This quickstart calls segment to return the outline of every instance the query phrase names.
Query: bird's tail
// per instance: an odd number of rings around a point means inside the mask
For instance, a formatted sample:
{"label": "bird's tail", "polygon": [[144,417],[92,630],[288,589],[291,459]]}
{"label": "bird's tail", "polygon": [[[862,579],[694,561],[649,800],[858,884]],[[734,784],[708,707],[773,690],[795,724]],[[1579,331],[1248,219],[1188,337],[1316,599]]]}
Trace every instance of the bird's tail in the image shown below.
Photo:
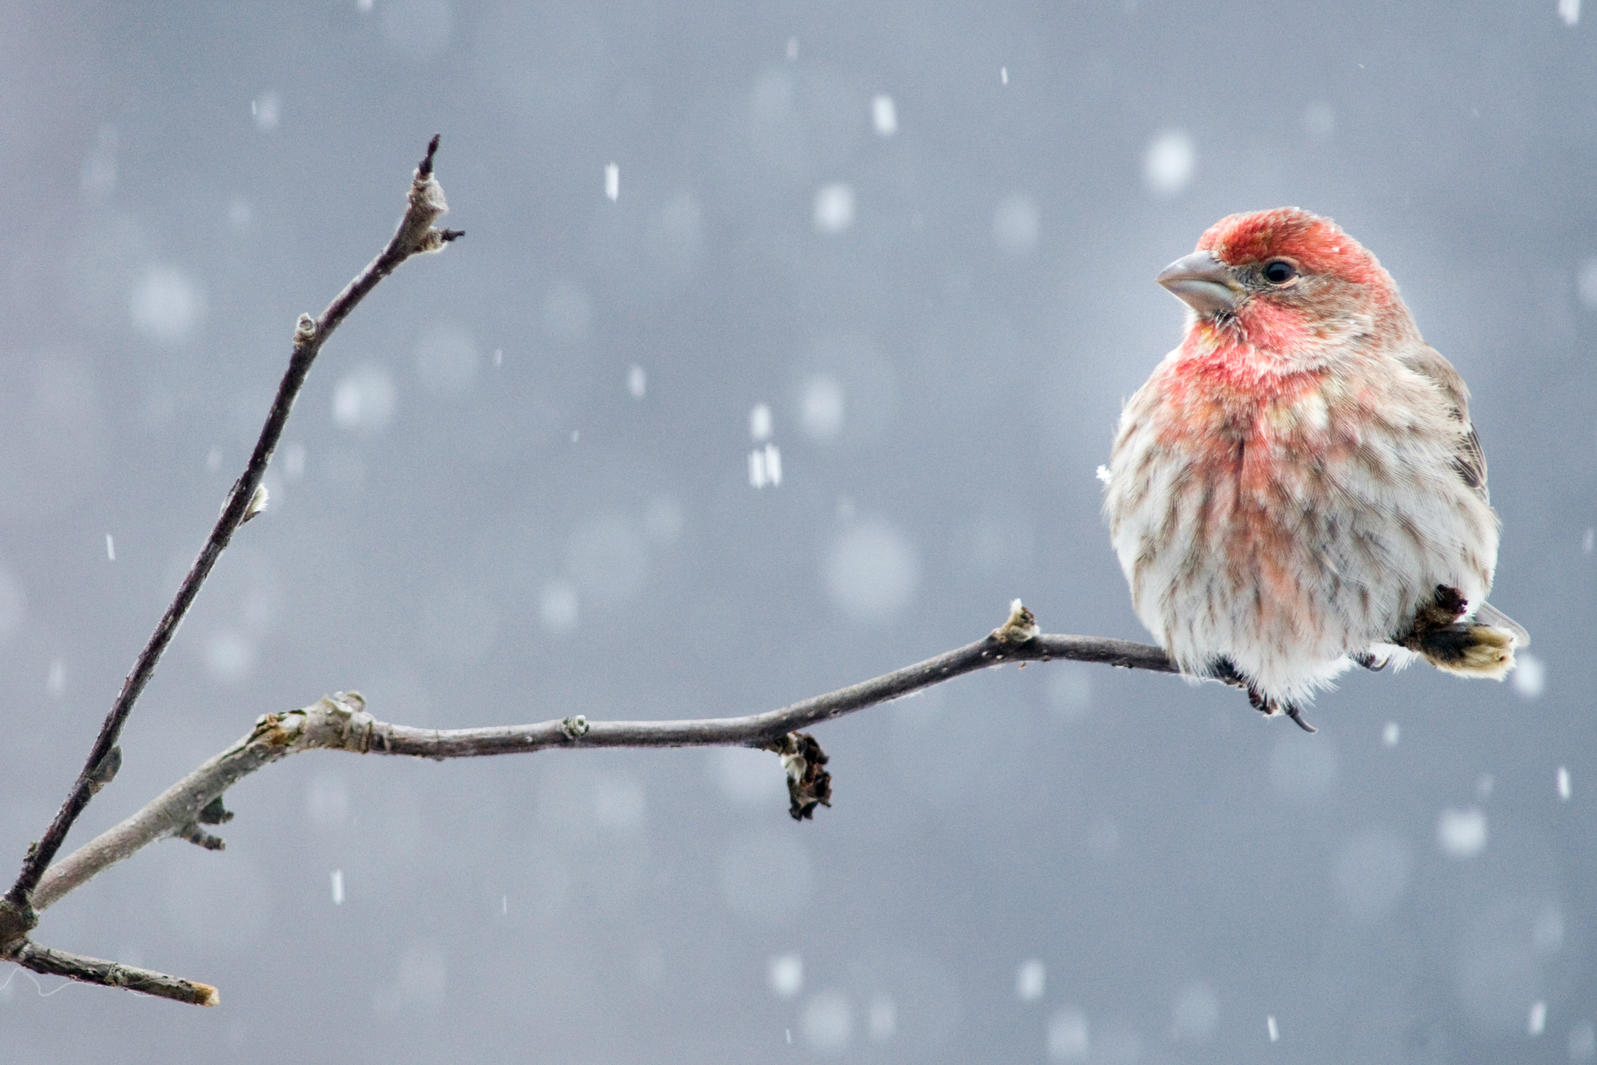
{"label": "bird's tail", "polygon": [[1470,618],[1438,624],[1434,612],[1428,625],[1423,610],[1413,631],[1403,642],[1404,646],[1420,655],[1437,668],[1460,675],[1501,679],[1515,666],[1515,649],[1527,646],[1531,640],[1525,628],[1488,603],[1482,602]]}

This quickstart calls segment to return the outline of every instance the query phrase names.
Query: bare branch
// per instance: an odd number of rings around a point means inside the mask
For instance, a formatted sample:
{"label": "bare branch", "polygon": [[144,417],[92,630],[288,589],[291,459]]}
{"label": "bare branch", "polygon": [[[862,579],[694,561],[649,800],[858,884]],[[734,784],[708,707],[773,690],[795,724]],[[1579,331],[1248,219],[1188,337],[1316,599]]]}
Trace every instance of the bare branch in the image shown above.
{"label": "bare branch", "polygon": [[819,768],[825,757],[816,744],[787,740],[796,731],[975,671],[1009,662],[1071,660],[1174,673],[1175,669],[1160,648],[1116,639],[1069,635],[1025,635],[1035,621],[1018,624],[1013,612],[1010,621],[984,639],[875,678],[764,713],[735,717],[684,720],[590,721],[579,715],[530,724],[442,730],[419,728],[380,721],[366,711],[364,698],[355,693],[339,693],[297,710],[262,716],[248,735],[195,769],[139,811],[51,867],[34,893],[34,906],[41,911],[106,868],[155,840],[173,835],[188,839],[203,810],[237,781],[265,765],[295,752],[320,749],[441,759],[525,753],[547,749],[739,746],[767,748],[787,756],[802,751],[802,793],[794,796],[795,805],[811,813],[821,798]]}
{"label": "bare branch", "polygon": [[65,977],[72,980],[112,987],[119,987],[188,1004],[214,1006],[220,1001],[216,987],[154,971],[87,956],[60,951],[26,942],[11,956],[17,963],[34,972]]}
{"label": "bare branch", "polygon": [[40,840],[30,847],[16,880],[0,904],[0,945],[12,938],[4,933],[32,928],[35,918],[30,908],[30,896],[60,848],[70,828],[105,779],[120,732],[178,626],[238,526],[265,505],[257,491],[299,391],[323,343],[367,294],[410,255],[437,250],[460,235],[458,231],[434,229],[433,224],[448,208],[432,169],[439,138],[435,135],[414,176],[404,217],[387,246],[332,302],[317,320],[303,314],[295,331],[289,365],[243,474],[234,484],[209,537],[129,673],[70,792]]}
{"label": "bare branch", "polygon": [[[294,751],[282,733],[267,730],[267,724],[284,715],[266,715],[250,733],[225,750],[207,760],[130,817],[90,841],[48,869],[33,893],[33,907],[40,912],[105,868],[128,857],[153,841],[173,835],[183,838],[202,821],[201,813],[234,783],[268,763]],[[322,718],[338,721],[333,706],[358,709],[365,704],[356,695],[341,704],[326,698],[296,713],[308,719],[305,730],[312,737],[323,736]]]}

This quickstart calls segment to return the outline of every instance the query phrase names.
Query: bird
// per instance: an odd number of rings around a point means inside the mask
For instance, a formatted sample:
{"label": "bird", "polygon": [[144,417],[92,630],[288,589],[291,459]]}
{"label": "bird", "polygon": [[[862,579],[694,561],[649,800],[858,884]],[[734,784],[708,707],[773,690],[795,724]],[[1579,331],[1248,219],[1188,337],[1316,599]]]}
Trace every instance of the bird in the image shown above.
{"label": "bird", "polygon": [[1499,520],[1488,500],[1486,459],[1471,420],[1468,389],[1453,365],[1424,341],[1391,276],[1371,253],[1330,220],[1298,207],[1230,214],[1204,231],[1193,252],[1166,266],[1156,281],[1188,305],[1186,334],[1124,405],[1106,472],[1104,511],[1136,613],[1182,673],[1243,687],[1256,710],[1285,715],[1311,733],[1303,708],[1337,676],[1356,665],[1373,670],[1420,660],[1458,676],[1504,678],[1529,640],[1527,630],[1487,602],[1499,551]]}

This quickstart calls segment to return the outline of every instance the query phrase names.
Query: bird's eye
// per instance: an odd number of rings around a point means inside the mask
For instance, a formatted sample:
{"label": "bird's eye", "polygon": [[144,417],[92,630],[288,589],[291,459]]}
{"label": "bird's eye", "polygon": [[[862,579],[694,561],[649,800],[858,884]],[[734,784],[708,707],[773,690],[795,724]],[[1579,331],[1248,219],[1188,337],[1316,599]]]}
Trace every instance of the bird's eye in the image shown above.
{"label": "bird's eye", "polygon": [[1266,263],[1262,270],[1262,275],[1266,281],[1272,285],[1279,286],[1286,285],[1298,276],[1298,271],[1294,264],[1288,260],[1282,259],[1273,259]]}

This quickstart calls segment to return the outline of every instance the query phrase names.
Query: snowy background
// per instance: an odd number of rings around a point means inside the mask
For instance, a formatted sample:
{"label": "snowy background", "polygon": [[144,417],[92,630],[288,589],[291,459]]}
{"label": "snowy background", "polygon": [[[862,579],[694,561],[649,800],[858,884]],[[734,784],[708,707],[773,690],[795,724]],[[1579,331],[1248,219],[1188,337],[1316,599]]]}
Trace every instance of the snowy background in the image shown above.
{"label": "snowy background", "polygon": [[1392,269],[1426,334],[1469,379],[1505,530],[1495,602],[1530,627],[1536,643],[1509,684],[1467,683],[1429,671],[1352,676],[1314,710],[1319,736],[1258,716],[1235,691],[1069,663],[982,673],[824,727],[837,806],[795,826],[774,759],[745,751],[564,752],[445,765],[318,753],[273,766],[232,791],[225,853],[162,842],[47,911],[39,940],[217,983],[223,1006],[207,1011],[0,969],[0,1056],[8,1061],[759,1062],[1564,1062],[1597,1056],[1597,607],[1597,15],[1572,0],[1498,4],[839,3],[360,3],[61,5],[0,6],[0,139],[7,172],[0,399],[0,845],[5,881],[57,806],[119,684],[243,465],[303,311],[318,311],[388,237],[427,136],[443,132],[439,169],[464,241],[388,280],[323,351],[274,463],[271,510],[235,539],[129,725],[122,775],[91,807],[68,847],[119,819],[268,713],[356,687],[380,718],[423,726],[754,712],[837,687],[982,636],[1021,595],[1048,629],[1142,638],[1100,520],[1098,481],[1121,402],[1180,335],[1183,308],[1151,279],[1223,213],[1295,202],[1335,217]]}

